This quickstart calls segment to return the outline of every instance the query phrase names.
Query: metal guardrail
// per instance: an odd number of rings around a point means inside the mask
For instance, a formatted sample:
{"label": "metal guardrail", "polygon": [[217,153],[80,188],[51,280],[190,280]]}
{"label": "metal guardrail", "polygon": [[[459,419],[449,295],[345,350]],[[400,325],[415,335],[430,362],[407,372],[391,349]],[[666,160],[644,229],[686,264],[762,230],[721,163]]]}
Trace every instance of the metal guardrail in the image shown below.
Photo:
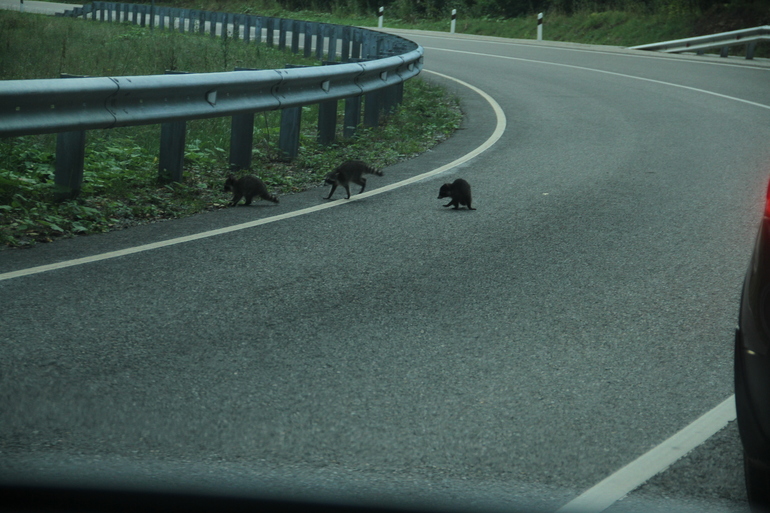
{"label": "metal guardrail", "polygon": [[282,113],[279,148],[288,159],[296,156],[299,144],[299,127],[302,105],[319,104],[319,141],[326,145],[334,138],[338,99],[345,99],[344,136],[352,136],[361,119],[361,104],[364,97],[364,125],[376,126],[381,111],[387,111],[401,101],[403,83],[421,72],[424,48],[401,37],[366,29],[302,21],[110,2],[94,2],[64,14],[93,20],[127,22],[158,29],[194,32],[273,46],[277,43],[279,48],[298,53],[301,39],[304,55],[328,59],[330,65],[268,70],[237,70],[232,72],[0,81],[0,137],[57,133],[55,180],[58,199],[77,197],[82,184],[86,130],[161,123],[161,145],[159,159],[159,175],[163,180],[181,181],[187,120],[231,116],[230,170],[248,169],[251,164],[254,113],[280,109]]}
{"label": "metal guardrail", "polygon": [[0,81],[0,137],[129,126],[228,116],[243,113],[282,109],[358,96],[401,83],[420,72],[422,52],[415,50],[405,55],[358,63],[288,69],[191,74]]}
{"label": "metal guardrail", "polygon": [[758,27],[715,34],[642,45],[630,47],[632,49],[658,51],[669,53],[695,52],[701,54],[708,50],[719,49],[721,57],[727,57],[729,48],[733,46],[746,46],[746,59],[753,59],[757,43],[764,41],[770,41],[770,26],[766,25]]}
{"label": "metal guardrail", "polygon": [[[397,36],[357,28],[361,36],[360,46],[372,49],[362,56],[369,61],[342,63],[338,65],[271,70],[165,75],[0,81],[0,137],[117,127],[226,116],[242,113],[281,109],[357,96],[402,83],[422,70],[423,49],[418,45]],[[147,5],[96,2],[73,12],[105,19],[105,13],[129,12],[136,23]],[[184,9],[167,9],[158,11],[174,20],[184,20]],[[317,33],[323,34],[340,27],[328,24],[315,24]],[[339,46],[316,36],[316,48]],[[279,23],[280,41],[289,31],[286,23]],[[262,26],[273,25],[274,19],[256,17]],[[404,54],[386,57],[382,55],[404,49]],[[222,13],[204,13],[222,18]],[[224,20],[231,19],[236,15],[225,14]],[[312,41],[305,36],[306,47]],[[108,14],[108,21],[116,18]]]}

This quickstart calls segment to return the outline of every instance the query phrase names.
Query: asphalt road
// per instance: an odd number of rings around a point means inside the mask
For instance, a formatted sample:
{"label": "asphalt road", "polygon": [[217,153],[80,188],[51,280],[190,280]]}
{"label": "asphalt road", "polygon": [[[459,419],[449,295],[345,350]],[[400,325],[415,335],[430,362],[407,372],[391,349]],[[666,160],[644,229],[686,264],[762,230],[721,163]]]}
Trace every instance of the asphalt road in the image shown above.
{"label": "asphalt road", "polygon": [[[90,479],[109,482],[231,488],[353,499],[556,509],[677,432],[732,395],[732,337],[740,290],[770,170],[770,67],[743,61],[649,55],[617,49],[408,33],[426,49],[424,78],[444,83],[461,98],[466,117],[462,131],[436,149],[368,179],[372,195],[277,220],[270,218],[324,203],[326,188],[281,198],[280,205],[265,203],[18,251],[0,251],[0,274],[90,256],[262,219],[264,225],[0,281],[0,477]],[[612,507],[610,511],[745,511],[739,444],[733,422],[685,458]],[[476,211],[445,209],[436,197],[441,184],[459,177],[472,183]],[[378,194],[376,189],[447,165],[491,139],[504,122],[505,130],[495,144],[475,158],[420,181]]]}

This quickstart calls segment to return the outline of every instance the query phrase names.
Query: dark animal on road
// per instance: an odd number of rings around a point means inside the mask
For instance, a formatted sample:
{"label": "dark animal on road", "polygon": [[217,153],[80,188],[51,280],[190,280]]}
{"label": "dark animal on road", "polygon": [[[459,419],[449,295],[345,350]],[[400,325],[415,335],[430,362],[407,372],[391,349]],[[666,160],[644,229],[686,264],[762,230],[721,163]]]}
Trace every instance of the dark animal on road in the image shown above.
{"label": "dark animal on road", "polygon": [[451,201],[443,207],[454,206],[454,209],[458,209],[460,205],[466,205],[469,210],[477,210],[471,207],[471,186],[465,179],[458,179],[451,183],[447,183],[441,186],[438,197],[438,199],[449,197],[451,197]]}
{"label": "dark animal on road", "polygon": [[258,196],[264,199],[276,203],[280,203],[277,197],[269,193],[265,184],[262,180],[254,176],[250,175],[245,176],[237,180],[234,175],[230,175],[225,182],[224,189],[225,192],[233,192],[232,206],[236,206],[241,199],[245,196],[245,205],[250,205],[254,197]]}
{"label": "dark animal on road", "polygon": [[359,193],[363,193],[366,185],[366,179],[361,175],[366,174],[373,174],[379,176],[383,176],[382,172],[373,168],[361,161],[346,161],[325,177],[325,182],[333,187],[330,192],[324,199],[330,199],[339,185],[343,186],[347,193],[347,199],[350,199],[350,182],[361,185],[361,189]]}

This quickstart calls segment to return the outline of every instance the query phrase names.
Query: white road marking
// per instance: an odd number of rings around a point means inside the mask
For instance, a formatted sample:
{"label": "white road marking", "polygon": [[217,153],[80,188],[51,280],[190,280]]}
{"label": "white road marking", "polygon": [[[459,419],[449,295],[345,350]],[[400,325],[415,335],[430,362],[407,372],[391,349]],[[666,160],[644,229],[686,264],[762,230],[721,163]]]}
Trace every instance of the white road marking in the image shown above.
{"label": "white road marking", "polygon": [[731,62],[720,57],[721,60],[713,60],[707,56],[697,56],[685,54],[671,54],[653,51],[637,50],[626,47],[603,45],[596,45],[555,41],[546,41],[511,39],[493,36],[483,36],[463,34],[457,34],[450,36],[431,34],[416,30],[402,29],[386,29],[381,30],[392,34],[415,35],[424,38],[438,39],[456,42],[473,42],[486,44],[516,47],[534,47],[564,51],[618,55],[635,58],[657,59],[698,64],[733,67],[748,68],[763,71],[770,71],[770,68],[763,61]]}
{"label": "white road marking", "polygon": [[659,445],[611,475],[559,509],[556,513],[598,513],[620,500],[654,476],[664,471],[676,461],[704,442],[736,418],[735,401],[734,395],[730,397]]}
{"label": "white road marking", "polygon": [[631,75],[586,67],[559,63],[547,62],[524,58],[496,55],[459,50],[451,50],[440,48],[424,47],[425,50],[431,50],[494,58],[539,64],[543,65],[563,67],[573,69],[594,72],[614,76],[648,82],[661,85],[674,87],[735,101],[754,106],[770,110],[770,105],[767,105],[698,88],[652,79]]}
{"label": "white road marking", "polygon": [[507,123],[505,115],[499,104],[489,95],[480,89],[463,81],[440,73],[422,70],[447,79],[452,80],[482,96],[490,105],[495,112],[496,120],[496,126],[492,135],[483,143],[472,151],[445,165],[428,172],[370,191],[354,196],[347,200],[342,199],[328,202],[287,213],[227,227],[124,249],[51,264],[33,267],[0,274],[0,281],[6,280],[124,256],[189,242],[284,220],[343,205],[351,201],[356,201],[396,189],[447,171],[469,161],[488,149],[496,143],[504,133]]}

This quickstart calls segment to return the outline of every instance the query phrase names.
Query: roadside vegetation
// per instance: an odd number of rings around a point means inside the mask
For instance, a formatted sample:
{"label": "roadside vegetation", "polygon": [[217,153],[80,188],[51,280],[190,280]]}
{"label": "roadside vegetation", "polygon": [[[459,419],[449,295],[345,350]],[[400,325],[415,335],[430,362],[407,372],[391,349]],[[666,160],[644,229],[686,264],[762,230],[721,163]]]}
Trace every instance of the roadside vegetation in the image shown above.
{"label": "roadside vegetation", "polygon": [[[456,32],[460,33],[535,40],[537,31],[536,16],[541,12],[545,14],[544,39],[580,43],[631,46],[770,24],[770,4],[765,0],[162,0],[158,4],[215,11],[223,11],[372,27],[377,26],[377,12],[380,6],[384,7],[384,26],[392,28],[449,31],[452,8],[457,10]],[[83,0],[66,0],[79,3]]]}

